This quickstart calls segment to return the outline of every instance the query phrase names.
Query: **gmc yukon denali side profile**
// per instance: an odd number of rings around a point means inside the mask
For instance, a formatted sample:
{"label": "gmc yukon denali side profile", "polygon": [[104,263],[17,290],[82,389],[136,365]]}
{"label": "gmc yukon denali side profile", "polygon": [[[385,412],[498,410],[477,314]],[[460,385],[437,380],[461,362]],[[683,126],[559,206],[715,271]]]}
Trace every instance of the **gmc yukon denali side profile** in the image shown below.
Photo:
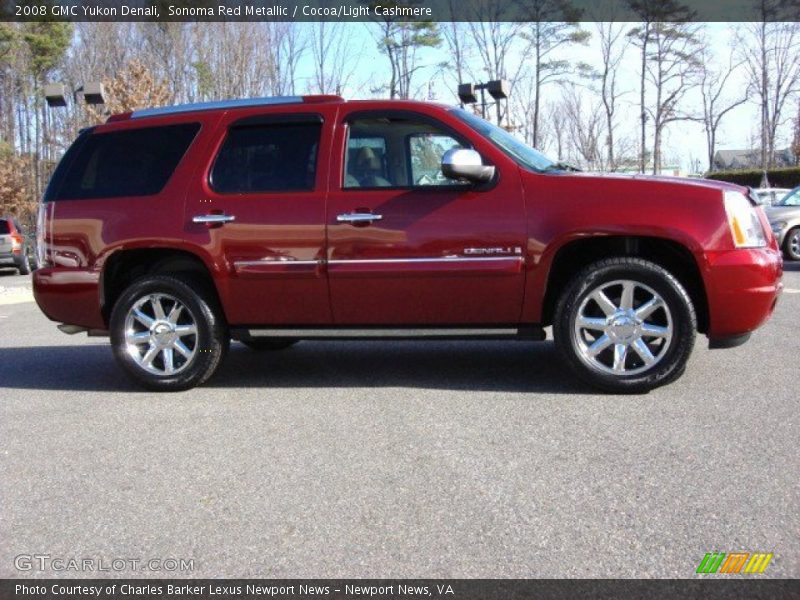
{"label": "gmc yukon denali side profile", "polygon": [[409,101],[346,101],[334,95],[240,100],[139,110],[110,117],[106,123],[83,131],[60,161],[40,206],[38,250],[42,268],[34,273],[34,293],[41,310],[65,332],[109,335],[116,359],[131,378],[154,390],[179,390],[202,384],[216,371],[233,338],[257,350],[280,350],[302,339],[496,338],[545,339],[544,326],[552,325],[558,355],[587,383],[612,392],[644,392],[680,377],[700,331],[714,348],[742,344],[771,314],[781,290],[782,258],[765,216],[743,188],[714,181],[573,173],[499,128],[459,108]]}

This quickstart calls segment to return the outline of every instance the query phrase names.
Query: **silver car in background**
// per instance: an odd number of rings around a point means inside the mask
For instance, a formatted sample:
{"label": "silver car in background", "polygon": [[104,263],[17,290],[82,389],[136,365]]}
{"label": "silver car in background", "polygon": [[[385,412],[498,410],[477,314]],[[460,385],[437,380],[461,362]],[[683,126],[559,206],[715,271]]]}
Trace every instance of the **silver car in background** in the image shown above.
{"label": "silver car in background", "polygon": [[800,260],[800,187],[796,187],[775,205],[763,207],[768,218],[773,232],[787,260]]}
{"label": "silver car in background", "polygon": [[787,188],[751,188],[751,194],[758,203],[760,205],[765,207],[777,205],[791,190]]}

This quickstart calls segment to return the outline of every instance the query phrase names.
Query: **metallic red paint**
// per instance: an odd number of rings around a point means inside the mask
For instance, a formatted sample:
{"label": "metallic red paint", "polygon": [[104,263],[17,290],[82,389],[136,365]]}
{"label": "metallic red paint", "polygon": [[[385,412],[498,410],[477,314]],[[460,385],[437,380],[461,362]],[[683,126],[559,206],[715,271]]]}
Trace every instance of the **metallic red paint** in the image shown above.
{"label": "metallic red paint", "polygon": [[[723,338],[751,331],[768,319],[781,288],[782,262],[774,239],[765,225],[770,246],[762,249],[734,249],[722,200],[723,190],[740,188],[716,182],[667,178],[606,176],[560,172],[535,173],[525,170],[441,105],[406,101],[342,101],[335,98],[319,98],[299,104],[219,110],[134,119],[127,114],[110,118],[97,132],[160,124],[200,122],[200,132],[161,194],[149,197],[59,201],[48,207],[45,237],[51,265],[34,273],[34,295],[44,313],[53,320],[95,329],[104,328],[102,283],[108,257],[130,249],[159,248],[188,252],[198,257],[210,271],[229,324],[317,325],[540,324],[551,268],[558,252],[572,242],[596,236],[639,236],[666,239],[682,245],[693,257],[702,276],[710,314],[709,336]],[[495,185],[470,189],[342,189],[342,178],[348,115],[363,110],[403,110],[433,119],[468,139],[498,174]],[[214,192],[208,182],[208,174],[230,123],[245,116],[315,112],[324,121],[314,191],[306,192],[225,195]],[[507,247],[511,254],[491,260],[449,263],[447,257],[464,257],[466,248]],[[336,221],[336,215],[356,211],[382,214],[382,220],[363,227]],[[213,227],[191,222],[194,215],[234,214],[236,221]]]}

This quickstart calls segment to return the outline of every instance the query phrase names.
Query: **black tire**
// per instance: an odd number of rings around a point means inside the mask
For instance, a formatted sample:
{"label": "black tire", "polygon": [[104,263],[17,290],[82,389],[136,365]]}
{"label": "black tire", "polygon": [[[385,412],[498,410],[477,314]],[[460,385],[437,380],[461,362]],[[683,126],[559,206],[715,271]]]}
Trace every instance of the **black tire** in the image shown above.
{"label": "black tire", "polygon": [[[133,282],[121,295],[113,307],[110,322],[111,343],[116,360],[131,379],[146,388],[157,391],[181,391],[200,385],[210,378],[219,366],[227,351],[230,341],[228,330],[221,311],[213,295],[202,281],[180,276],[155,275],[143,277]],[[190,319],[196,325],[196,334],[187,341],[193,351],[191,358],[187,358],[176,374],[153,374],[142,367],[128,350],[126,338],[126,321],[132,308],[139,302],[152,295],[164,295],[183,304]]]}
{"label": "black tire", "polygon": [[787,232],[784,240],[783,249],[784,256],[788,260],[796,261],[800,260],[800,227],[796,227]]}
{"label": "black tire", "polygon": [[283,339],[279,338],[254,338],[247,340],[242,340],[241,343],[255,351],[278,351],[286,349],[298,343],[300,340],[288,338]]}
{"label": "black tire", "polygon": [[[583,269],[563,289],[557,301],[553,324],[553,330],[557,351],[570,368],[585,382],[604,391],[615,393],[643,393],[676,380],[683,372],[694,345],[697,326],[696,314],[691,299],[682,285],[673,275],[657,264],[638,258],[621,257],[602,260]],[[649,368],[635,349],[627,357],[628,347],[620,352],[622,373],[609,373],[599,369],[614,369],[615,349],[619,341],[619,337],[609,345],[597,344],[604,349],[594,359],[585,352],[587,346],[601,337],[599,329],[596,339],[580,340],[576,332],[578,312],[593,307],[589,296],[606,285],[612,293],[620,281],[631,281],[638,293],[656,292],[666,306],[662,313],[655,310],[653,318],[663,318],[665,323],[671,325],[671,339],[664,341],[648,337],[649,343],[654,343],[656,360]],[[614,328],[613,333],[604,332],[605,342],[619,334],[620,329]],[[599,319],[617,319],[605,312],[599,314]],[[632,374],[624,373],[630,363]],[[610,361],[611,365],[597,365],[603,361]],[[640,308],[635,299],[631,306]],[[621,306],[623,302],[611,302]],[[634,337],[637,326],[633,325]],[[615,326],[621,321],[614,320]]]}
{"label": "black tire", "polygon": [[30,266],[27,257],[23,255],[21,261],[17,264],[18,271],[20,275],[29,275],[31,272]]}

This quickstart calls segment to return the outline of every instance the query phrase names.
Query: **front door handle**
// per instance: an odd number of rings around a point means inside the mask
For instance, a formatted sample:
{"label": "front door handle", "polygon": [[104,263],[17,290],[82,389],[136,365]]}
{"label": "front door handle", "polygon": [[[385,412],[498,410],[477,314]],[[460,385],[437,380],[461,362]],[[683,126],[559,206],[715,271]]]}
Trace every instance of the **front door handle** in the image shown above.
{"label": "front door handle", "polygon": [[222,214],[207,214],[203,215],[195,215],[192,220],[193,223],[198,224],[220,225],[226,223],[235,221],[235,216]]}
{"label": "front door handle", "polygon": [[357,224],[362,223],[370,223],[374,221],[382,220],[382,215],[370,213],[345,213],[337,216],[337,222]]}

